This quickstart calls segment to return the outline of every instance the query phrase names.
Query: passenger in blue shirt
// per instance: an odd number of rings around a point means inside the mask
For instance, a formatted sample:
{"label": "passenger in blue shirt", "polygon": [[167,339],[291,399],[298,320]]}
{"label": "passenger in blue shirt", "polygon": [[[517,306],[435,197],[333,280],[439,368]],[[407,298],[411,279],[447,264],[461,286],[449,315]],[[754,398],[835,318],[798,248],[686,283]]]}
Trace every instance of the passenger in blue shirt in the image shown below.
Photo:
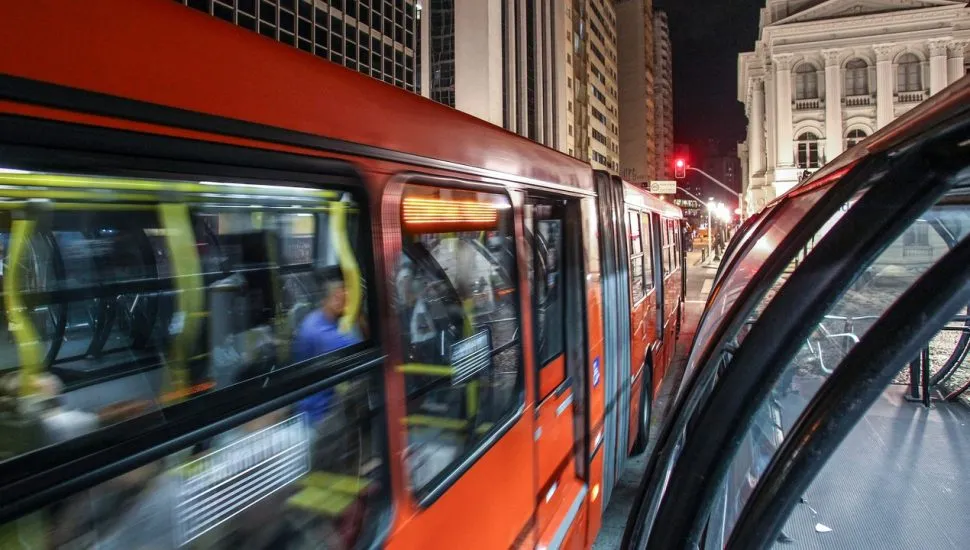
{"label": "passenger in blue shirt", "polygon": [[[319,275],[319,287],[323,295],[319,308],[307,315],[302,322],[294,342],[294,360],[301,361],[337,350],[361,342],[360,334],[340,332],[339,321],[343,314],[346,304],[346,290],[341,271],[334,266]],[[333,400],[334,391],[331,387],[301,401],[297,407],[298,411],[306,413],[312,425],[318,423],[327,413]]]}

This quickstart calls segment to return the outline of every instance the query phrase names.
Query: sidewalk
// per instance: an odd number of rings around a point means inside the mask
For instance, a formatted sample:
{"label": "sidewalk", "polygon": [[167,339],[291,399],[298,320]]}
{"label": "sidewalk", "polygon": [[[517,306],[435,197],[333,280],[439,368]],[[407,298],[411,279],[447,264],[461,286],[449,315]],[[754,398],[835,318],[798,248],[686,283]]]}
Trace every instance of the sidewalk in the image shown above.
{"label": "sidewalk", "polygon": [[697,248],[686,253],[686,261],[688,268],[701,266],[708,267],[712,267],[716,268],[719,264],[719,260],[716,260],[716,255],[706,255],[706,247],[701,248]]}

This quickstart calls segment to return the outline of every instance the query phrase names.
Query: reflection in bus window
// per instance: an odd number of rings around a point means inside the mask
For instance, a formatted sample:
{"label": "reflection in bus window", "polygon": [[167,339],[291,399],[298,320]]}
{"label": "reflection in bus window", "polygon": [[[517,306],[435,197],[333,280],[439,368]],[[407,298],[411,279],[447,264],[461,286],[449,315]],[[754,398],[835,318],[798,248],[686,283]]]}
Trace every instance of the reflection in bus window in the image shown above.
{"label": "reflection in bus window", "polygon": [[521,400],[520,332],[515,275],[500,258],[515,257],[515,249],[497,250],[514,244],[511,204],[505,196],[411,185],[405,189],[402,211],[403,243],[394,281],[395,307],[404,356],[398,370],[404,374],[407,397],[408,462],[412,486],[419,491],[450,468],[514,411]]}
{"label": "reflection in bus window", "polygon": [[654,267],[653,262],[654,258],[653,254],[654,248],[654,244],[653,239],[654,231],[652,223],[652,214],[645,213],[641,215],[641,225],[643,233],[644,251],[643,261],[644,265],[644,278],[646,293],[654,288]]}
{"label": "reflection in bus window", "polygon": [[377,372],[336,386],[330,414],[325,420],[314,421],[293,406],[276,409],[203,442],[126,473],[41,510],[0,527],[0,545],[4,548],[59,548],[110,550],[191,548],[209,550],[248,548],[263,550],[290,549],[351,549],[372,540],[387,496],[383,475],[383,439],[377,425],[381,412],[374,409]]}
{"label": "reflection in bus window", "polygon": [[628,214],[630,249],[630,259],[631,295],[633,305],[638,304],[646,295],[644,263],[644,256],[643,243],[641,234],[640,217],[636,211],[630,210]]}
{"label": "reflection in bus window", "polygon": [[[970,212],[962,208],[938,205],[928,210],[878,256],[830,309],[786,367],[767,400],[762,403],[731,466],[718,498],[721,510],[711,516],[720,518],[709,532],[727,537],[743,507],[774,454],[804,409],[826,380],[880,316],[891,304],[958,241],[970,232]],[[936,352],[948,356],[957,352],[954,341],[938,341]],[[912,233],[924,233],[927,237],[921,242],[913,242]],[[905,371],[897,379],[898,384],[909,381]],[[784,273],[776,286],[781,286],[788,276]],[[888,494],[885,502],[893,502]]]}
{"label": "reflection in bus window", "polygon": [[[361,315],[365,284],[355,254],[357,208],[350,196],[333,190],[238,183],[139,180],[32,173],[0,173],[0,198],[10,206],[0,214],[0,244],[4,249],[0,273],[4,297],[0,338],[0,461],[70,437],[74,437],[233,384],[244,371],[256,377],[353,344],[366,338],[366,325]],[[18,186],[49,199],[41,210],[16,201]],[[51,426],[51,410],[62,424]],[[65,188],[90,189],[90,196]]]}
{"label": "reflection in bus window", "polygon": [[548,204],[527,205],[533,212],[535,232],[533,236],[533,286],[536,321],[536,337],[539,354],[539,367],[545,367],[548,362],[563,353],[564,345],[564,295],[562,265],[563,240],[562,231],[561,209]]}

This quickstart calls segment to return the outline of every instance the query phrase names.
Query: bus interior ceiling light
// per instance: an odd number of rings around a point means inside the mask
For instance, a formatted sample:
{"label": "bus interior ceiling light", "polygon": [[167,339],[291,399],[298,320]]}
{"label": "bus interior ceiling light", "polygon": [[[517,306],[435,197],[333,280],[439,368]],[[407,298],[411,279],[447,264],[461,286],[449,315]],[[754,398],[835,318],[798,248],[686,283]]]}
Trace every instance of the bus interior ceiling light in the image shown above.
{"label": "bus interior ceiling light", "polygon": [[419,197],[405,197],[402,204],[402,216],[405,226],[418,226],[424,228],[431,226],[455,230],[488,229],[494,228],[497,223],[497,209],[496,205],[474,201],[443,199]]}

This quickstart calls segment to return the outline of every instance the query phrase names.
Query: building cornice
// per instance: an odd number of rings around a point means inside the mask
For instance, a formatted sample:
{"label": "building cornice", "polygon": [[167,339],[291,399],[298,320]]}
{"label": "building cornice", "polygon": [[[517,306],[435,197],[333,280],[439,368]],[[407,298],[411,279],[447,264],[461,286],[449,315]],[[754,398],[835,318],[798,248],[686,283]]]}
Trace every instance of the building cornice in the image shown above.
{"label": "building cornice", "polygon": [[853,30],[880,29],[887,26],[900,26],[909,23],[945,23],[948,27],[958,20],[970,21],[970,11],[966,7],[957,5],[879,13],[854,16],[848,16],[816,21],[768,25],[762,32],[761,41],[768,41],[772,38],[791,35],[808,34],[817,31],[830,34],[834,24],[840,30]]}

